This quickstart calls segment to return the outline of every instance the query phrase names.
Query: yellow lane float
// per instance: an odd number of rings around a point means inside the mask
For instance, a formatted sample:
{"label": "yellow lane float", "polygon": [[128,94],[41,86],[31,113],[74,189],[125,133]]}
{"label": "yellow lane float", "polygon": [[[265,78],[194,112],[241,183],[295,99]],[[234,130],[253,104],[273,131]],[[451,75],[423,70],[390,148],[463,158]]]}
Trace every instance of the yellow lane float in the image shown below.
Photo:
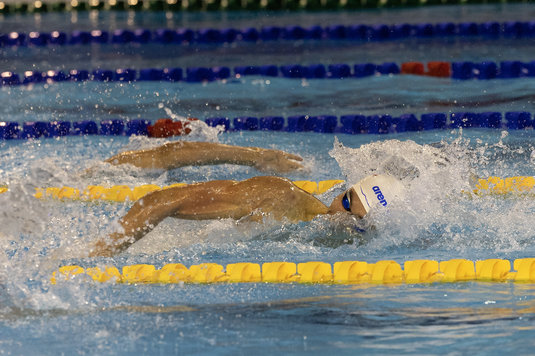
{"label": "yellow lane float", "polygon": [[[39,199],[80,200],[90,201],[99,200],[104,201],[123,202],[128,200],[134,201],[155,190],[166,189],[177,186],[183,186],[187,183],[178,183],[171,185],[162,187],[153,184],[149,184],[138,186],[131,188],[125,185],[118,185],[107,187],[95,185],[91,185],[82,190],[70,187],[59,187],[37,188],[34,196]],[[493,176],[486,178],[480,178],[476,180],[474,188],[471,193],[478,195],[506,195],[510,194],[517,195],[535,195],[535,177],[531,176],[526,176],[502,177]],[[294,181],[295,185],[309,193],[318,195],[324,193],[333,187],[344,182],[343,180],[326,180],[317,182],[304,180],[302,181]],[[5,186],[0,186],[0,195],[9,189]]]}
{"label": "yellow lane float", "polygon": [[224,266],[216,263],[204,263],[188,267],[179,263],[166,264],[158,270],[154,265],[142,264],[123,266],[121,270],[113,266],[84,268],[74,265],[62,266],[54,273],[50,281],[54,284],[63,281],[86,279],[92,281],[136,284],[143,283],[170,284],[175,283],[281,283],[354,284],[361,283],[384,284],[483,281],[488,282],[516,282],[531,283],[535,282],[535,258],[514,259],[511,271],[511,261],[504,259],[490,259],[475,261],[463,259],[454,259],[445,261],[425,260],[416,260],[406,261],[403,265],[391,260],[384,260],[373,263],[358,261],[343,261],[332,264],[319,261],[313,261],[301,263],[283,262],[267,262],[262,264],[242,262]]}

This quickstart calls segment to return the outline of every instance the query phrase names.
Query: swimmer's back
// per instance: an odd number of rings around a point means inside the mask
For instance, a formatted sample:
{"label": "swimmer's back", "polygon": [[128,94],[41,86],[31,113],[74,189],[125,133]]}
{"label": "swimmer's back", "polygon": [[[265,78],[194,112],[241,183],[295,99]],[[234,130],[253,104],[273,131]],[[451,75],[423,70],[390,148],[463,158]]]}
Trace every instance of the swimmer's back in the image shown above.
{"label": "swimmer's back", "polygon": [[316,215],[327,213],[327,207],[316,198],[293,184],[290,180],[284,178],[269,176],[259,176],[241,181],[223,180],[198,183],[183,187],[174,188],[170,195],[182,196],[184,200],[174,217],[190,219],[225,218],[229,217],[237,219],[253,214],[268,214],[278,220],[287,219],[291,221],[312,220]]}

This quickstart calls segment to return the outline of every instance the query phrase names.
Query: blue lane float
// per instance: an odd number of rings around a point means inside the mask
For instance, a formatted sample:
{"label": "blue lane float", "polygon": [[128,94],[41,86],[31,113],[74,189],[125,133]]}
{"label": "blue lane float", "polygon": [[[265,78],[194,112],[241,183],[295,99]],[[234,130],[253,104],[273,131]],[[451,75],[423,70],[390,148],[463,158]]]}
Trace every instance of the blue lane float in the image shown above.
{"label": "blue lane float", "polygon": [[104,120],[99,122],[87,120],[74,122],[66,121],[59,121],[45,122],[41,121],[35,122],[25,122],[21,123],[15,122],[0,122],[0,139],[8,140],[11,139],[25,139],[69,136],[95,135],[114,136],[125,135],[129,136],[134,135],[148,135],[147,127],[151,122],[148,120],[127,120],[115,119],[113,120]]}
{"label": "blue lane float", "polygon": [[531,38],[535,36],[535,21],[509,21],[505,22],[485,22],[481,23],[471,22],[458,23],[448,22],[444,23],[396,24],[391,25],[385,24],[368,25],[360,24],[342,24],[323,26],[316,25],[310,26],[289,25],[285,26],[268,26],[259,28],[249,27],[240,29],[232,28],[172,29],[164,28],[152,30],[148,29],[117,29],[113,31],[98,30],[88,31],[74,31],[70,33],[55,31],[48,33],[35,31],[28,33],[16,32],[0,33],[0,47],[19,46],[77,45],[98,44],[115,44],[124,45],[132,43],[140,44],[157,43],[169,45],[186,44],[208,44],[215,45],[242,41],[248,43],[278,41],[313,40],[345,40],[371,42],[412,38],[447,38],[455,36],[465,38],[481,37],[486,39],[509,38]]}
{"label": "blue lane float", "polygon": [[143,68],[138,70],[131,68],[121,68],[113,70],[100,68],[92,71],[81,69],[73,69],[68,72],[51,70],[44,72],[29,70],[19,74],[7,71],[0,73],[0,86],[12,86],[44,83],[96,81],[101,82],[169,81],[174,82],[184,81],[191,83],[208,82],[249,76],[278,77],[293,79],[330,79],[363,78],[372,76],[408,74],[417,75],[423,75],[461,80],[467,80],[476,79],[480,80],[521,78],[526,77],[535,77],[535,61],[526,62],[518,61],[505,61],[498,63],[490,61],[483,61],[479,63],[466,61],[462,62],[433,62],[443,64],[447,71],[443,74],[435,74],[431,71],[419,73],[404,72],[403,66],[414,62],[403,63],[399,64],[392,62],[378,64],[370,63],[362,63],[353,65],[341,63],[337,64],[283,65],[238,66],[231,68],[225,66],[205,67],[192,67],[184,69],[179,67],[169,68]]}
{"label": "blue lane float", "polygon": [[[379,135],[408,132],[414,132],[431,130],[483,128],[487,129],[530,130],[535,129],[535,119],[531,112],[502,112],[456,112],[448,114],[444,113],[426,113],[419,116],[409,113],[396,116],[387,114],[365,115],[343,115],[339,117],[332,115],[298,115],[285,118],[281,116],[254,117],[250,116],[232,118],[220,117],[208,118],[204,120],[207,125],[213,127],[220,126],[225,131],[269,131],[354,134],[372,134]],[[93,135],[114,136],[127,136],[138,135],[147,136],[149,132],[148,127],[154,123],[150,120],[140,119],[129,120],[117,119],[97,121],[86,120],[73,122],[68,121],[34,122],[0,122],[0,140],[51,138],[52,137]]]}
{"label": "blue lane float", "polygon": [[[423,71],[424,63],[416,62],[400,63],[388,62],[379,64],[369,63],[363,63],[351,65],[342,63],[325,65],[319,63],[307,65],[292,64],[279,66],[275,65],[245,66],[238,66],[231,68],[225,66],[205,67],[191,67],[184,70],[180,67],[168,68],[143,68],[139,70],[131,68],[122,68],[113,70],[100,68],[92,71],[74,69],[67,72],[51,70],[44,72],[29,70],[20,75],[12,72],[0,72],[0,86],[11,86],[72,81],[77,82],[89,81],[108,82],[163,81],[177,82],[182,81],[191,83],[208,82],[249,76],[280,77],[292,79],[330,79],[363,78],[371,76],[392,75],[422,75],[461,80],[475,80],[508,79],[530,77],[535,77],[535,61],[526,62],[518,61],[506,61],[500,62],[484,61],[477,63],[469,61],[463,62],[428,62],[428,72]],[[422,72],[409,71],[412,65],[414,69],[415,63],[422,67]],[[430,67],[434,64],[438,64],[443,68],[437,71]]]}

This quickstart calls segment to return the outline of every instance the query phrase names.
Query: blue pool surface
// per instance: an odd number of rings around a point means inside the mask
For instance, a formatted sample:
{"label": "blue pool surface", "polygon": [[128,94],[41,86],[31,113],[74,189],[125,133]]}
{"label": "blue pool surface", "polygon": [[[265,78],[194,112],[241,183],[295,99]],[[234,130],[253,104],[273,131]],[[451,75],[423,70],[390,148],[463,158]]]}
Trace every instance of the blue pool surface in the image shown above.
{"label": "blue pool surface", "polygon": [[[288,261],[394,261],[504,258],[510,260],[535,256],[534,197],[471,197],[461,192],[473,188],[473,177],[535,175],[534,130],[466,129],[425,131],[380,135],[361,135],[247,131],[216,134],[206,126],[188,137],[153,139],[142,137],[69,136],[50,139],[0,141],[0,183],[9,185],[9,192],[0,195],[0,353],[15,355],[96,354],[100,355],[269,354],[435,354],[532,354],[535,307],[535,285],[524,283],[475,282],[383,285],[369,284],[214,284],[138,285],[98,283],[81,279],[50,284],[51,273],[64,265],[92,266],[181,263],[185,264]],[[407,183],[410,193],[404,205],[394,206],[388,215],[375,214],[366,223],[375,226],[363,235],[354,230],[355,220],[320,218],[304,223],[245,224],[232,221],[189,221],[168,219],[122,255],[111,258],[87,258],[85,254],[90,242],[111,232],[132,203],[37,200],[32,196],[36,187],[60,186],[169,184],[217,179],[243,179],[262,174],[253,168],[229,165],[180,168],[169,172],[147,172],[131,167],[110,167],[101,161],[123,150],[149,147],[175,140],[210,140],[230,144],[280,149],[303,156],[305,170],[284,175],[293,180],[343,179],[350,184],[375,171],[400,175],[418,171]],[[361,79],[318,80],[248,77],[208,83],[162,82],[111,83],[55,83],[0,88],[0,120],[23,122],[28,121],[128,119],[179,116],[211,117],[376,114],[533,111],[533,78],[462,81],[440,78],[409,76],[384,76]],[[306,42],[217,46],[102,46],[43,48],[0,48],[1,71],[164,67],[168,66],[270,64],[455,60],[533,60],[531,39],[500,39],[491,41],[427,39],[363,44]],[[6,16],[0,21],[0,32],[175,27],[236,27],[297,24],[395,23],[529,20],[534,10],[531,4],[458,6],[356,12],[272,13],[193,13],[168,15],[161,13],[60,13]],[[317,197],[327,204],[348,186],[341,184]]]}

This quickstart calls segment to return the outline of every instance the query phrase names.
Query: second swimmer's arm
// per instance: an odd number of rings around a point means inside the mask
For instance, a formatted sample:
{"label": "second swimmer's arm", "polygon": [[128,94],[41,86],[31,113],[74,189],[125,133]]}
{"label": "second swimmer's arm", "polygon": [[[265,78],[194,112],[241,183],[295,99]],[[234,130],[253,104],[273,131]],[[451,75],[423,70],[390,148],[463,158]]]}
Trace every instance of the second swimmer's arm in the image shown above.
{"label": "second swimmer's arm", "polygon": [[152,192],[135,202],[131,209],[119,221],[123,231],[111,234],[108,238],[97,241],[93,249],[90,253],[91,256],[111,256],[123,251],[147,234],[166,218],[171,216],[186,219],[191,219],[195,220],[224,218],[231,217],[237,219],[250,213],[231,196],[221,199],[213,200],[209,199],[213,189],[217,189],[233,183],[232,181],[214,181],[209,183],[173,188]]}
{"label": "second swimmer's arm", "polygon": [[112,233],[108,238],[97,241],[92,251],[90,251],[90,256],[111,256],[124,250],[148,233],[163,220],[172,214],[176,208],[177,201],[170,201],[159,191],[147,194],[147,195],[134,203],[131,209],[119,221],[123,231]]}
{"label": "second swimmer's arm", "polygon": [[302,157],[277,150],[248,147],[233,146],[219,143],[180,141],[166,144],[152,149],[137,151],[124,152],[107,159],[106,162],[116,165],[125,164],[131,164],[141,168],[164,169],[168,170],[186,166],[196,165],[235,164],[252,166],[262,171],[288,172],[302,168],[301,162]]}

